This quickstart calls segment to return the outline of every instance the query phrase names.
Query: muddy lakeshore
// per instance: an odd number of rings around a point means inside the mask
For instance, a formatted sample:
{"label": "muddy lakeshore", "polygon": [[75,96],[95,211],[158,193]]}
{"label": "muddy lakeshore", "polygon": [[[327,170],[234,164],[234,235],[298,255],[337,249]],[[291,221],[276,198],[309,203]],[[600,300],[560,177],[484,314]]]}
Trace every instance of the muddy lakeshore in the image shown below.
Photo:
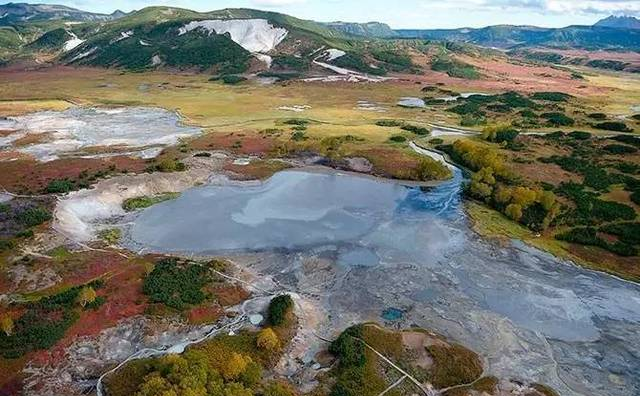
{"label": "muddy lakeshore", "polygon": [[[472,231],[461,200],[462,173],[454,168],[454,178],[437,186],[381,185],[388,182],[331,171],[321,180],[304,170],[284,171],[264,182],[239,183],[209,178],[209,184],[186,190],[178,200],[161,203],[121,221],[129,238],[125,244],[130,250],[198,256],[224,256],[258,279],[268,279],[281,288],[296,293],[313,317],[301,331],[282,371],[297,378],[308,378],[316,354],[324,345],[315,335],[330,338],[349,325],[365,321],[377,321],[396,328],[416,326],[432,329],[475,350],[485,359],[487,375],[549,384],[563,395],[594,395],[631,396],[640,393],[640,286],[604,274],[588,271],[515,241],[505,247],[482,238]],[[340,201],[339,196],[365,184],[368,193]],[[225,230],[229,233],[223,245],[214,237]],[[271,230],[277,238],[263,239],[259,234]],[[249,244],[227,244],[247,236]],[[318,197],[317,187],[329,193]],[[344,228],[352,220],[358,227]],[[207,180],[203,173],[193,180]],[[313,231],[305,238],[305,227]],[[291,210],[282,202],[295,204]]]}

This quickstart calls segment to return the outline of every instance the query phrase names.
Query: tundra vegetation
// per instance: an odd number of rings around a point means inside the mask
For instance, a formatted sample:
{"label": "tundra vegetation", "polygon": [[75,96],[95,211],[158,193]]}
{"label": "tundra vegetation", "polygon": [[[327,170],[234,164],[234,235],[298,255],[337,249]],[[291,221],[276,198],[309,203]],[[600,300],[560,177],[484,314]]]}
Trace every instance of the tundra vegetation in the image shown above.
{"label": "tundra vegetation", "polygon": [[[640,245],[631,235],[638,229],[638,205],[640,182],[637,176],[639,168],[637,152],[640,142],[640,138],[630,135],[616,135],[603,139],[592,133],[581,131],[548,133],[538,136],[523,136],[511,123],[486,125],[480,139],[459,139],[449,144],[433,145],[449,154],[452,159],[472,172],[465,190],[466,195],[500,212],[513,221],[517,222],[543,237],[570,243],[568,253],[579,259],[585,259],[593,266],[633,279],[639,276],[635,267],[626,265],[627,261],[638,257]],[[565,172],[561,178],[545,176]],[[570,247],[579,245],[590,248],[586,250]]]}

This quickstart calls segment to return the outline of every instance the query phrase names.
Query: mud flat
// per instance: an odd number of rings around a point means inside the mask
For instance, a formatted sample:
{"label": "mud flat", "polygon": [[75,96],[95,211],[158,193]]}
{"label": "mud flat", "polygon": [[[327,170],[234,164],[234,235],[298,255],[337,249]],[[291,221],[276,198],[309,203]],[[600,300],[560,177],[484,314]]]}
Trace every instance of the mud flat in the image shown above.
{"label": "mud flat", "polygon": [[[299,171],[278,173],[266,183],[252,186],[200,187],[184,193],[181,198],[146,209],[133,222],[130,243],[152,251],[203,254],[224,254],[240,265],[257,274],[274,277],[278,284],[298,293],[328,315],[316,331],[329,338],[351,324],[369,320],[383,320],[382,314],[392,308],[403,312],[390,322],[406,328],[415,325],[435,330],[475,349],[485,357],[489,374],[547,383],[566,395],[592,395],[631,396],[640,393],[640,286],[606,275],[582,269],[517,242],[503,248],[472,233],[460,202],[461,172],[455,168],[454,179],[434,187],[391,186],[368,178],[366,186],[359,176],[334,174],[323,179]],[[316,340],[305,347],[302,358],[310,361],[321,344]],[[200,230],[200,235],[183,236],[190,228]]]}
{"label": "mud flat", "polygon": [[[13,132],[0,138],[0,145],[24,154],[30,155],[41,161],[50,161],[63,156],[89,156],[98,157],[102,154],[84,153],[89,148],[99,148],[99,152],[110,152],[107,148],[116,149],[119,154],[126,154],[143,158],[154,158],[164,147],[176,144],[179,139],[199,134],[201,129],[183,125],[178,114],[164,109],[147,107],[95,108],[73,107],[63,111],[44,111],[0,120],[0,130]],[[14,147],[14,143],[31,135],[46,136],[44,140],[37,140],[30,144]]]}

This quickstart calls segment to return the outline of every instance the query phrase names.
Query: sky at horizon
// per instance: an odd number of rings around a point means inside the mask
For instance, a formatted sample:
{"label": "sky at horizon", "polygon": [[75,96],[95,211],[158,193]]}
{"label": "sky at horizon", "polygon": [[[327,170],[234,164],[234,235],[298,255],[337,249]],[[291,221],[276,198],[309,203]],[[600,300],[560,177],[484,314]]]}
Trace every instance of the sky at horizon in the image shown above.
{"label": "sky at horizon", "polygon": [[420,28],[424,29],[441,28],[479,27],[499,24],[530,25],[545,27],[562,27],[570,25],[592,25],[598,20],[611,14],[640,16],[640,0],[483,0],[404,0],[400,1],[380,0],[173,0],[112,0],[107,2],[94,0],[39,0],[26,2],[31,3],[60,4],[93,12],[110,13],[117,9],[127,12],[153,5],[160,5],[186,8],[198,11],[207,11],[232,7],[247,7],[281,12],[301,18],[327,22],[332,21],[366,22],[373,21],[385,22],[395,29],[409,28]]}

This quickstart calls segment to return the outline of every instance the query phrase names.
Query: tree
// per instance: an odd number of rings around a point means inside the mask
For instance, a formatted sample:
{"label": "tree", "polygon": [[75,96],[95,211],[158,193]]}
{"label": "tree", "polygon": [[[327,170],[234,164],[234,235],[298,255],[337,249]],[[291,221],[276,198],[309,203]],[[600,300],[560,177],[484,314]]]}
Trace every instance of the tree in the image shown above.
{"label": "tree", "polygon": [[496,190],[494,195],[494,199],[497,204],[502,205],[506,205],[511,201],[512,197],[512,192],[510,188],[502,186],[499,186]]}
{"label": "tree", "polygon": [[177,396],[176,392],[172,388],[171,384],[166,379],[162,377],[157,373],[153,373],[148,375],[144,378],[144,382],[140,386],[138,392],[136,392],[135,396]]}
{"label": "tree", "polygon": [[282,382],[274,381],[267,385],[263,393],[263,396],[295,396],[295,392],[290,385]]}
{"label": "tree", "polygon": [[264,328],[266,329],[261,330],[257,336],[256,342],[258,347],[265,350],[270,351],[274,351],[279,350],[281,346],[280,341],[273,329],[269,328]]}
{"label": "tree", "polygon": [[290,295],[284,294],[273,298],[270,302],[268,309],[268,318],[270,323],[275,326],[279,326],[284,324],[287,318],[287,316],[292,310],[294,305],[293,300]]}
{"label": "tree", "polygon": [[10,336],[13,334],[14,324],[13,320],[8,314],[4,314],[0,320],[0,327],[4,333],[8,336]]}
{"label": "tree", "polygon": [[95,291],[92,287],[83,287],[80,291],[77,298],[77,302],[84,308],[87,304],[94,302],[97,296],[97,295]]}
{"label": "tree", "polygon": [[519,205],[521,209],[528,207],[535,202],[538,194],[536,190],[528,189],[530,188],[519,186],[521,187],[517,187],[513,190],[512,197],[512,203]]}
{"label": "tree", "polygon": [[556,202],[556,197],[554,193],[550,191],[542,191],[539,196],[538,200],[547,212],[551,211],[553,208]]}
{"label": "tree", "polygon": [[227,384],[224,392],[224,396],[253,396],[253,392],[249,389],[244,388],[243,384],[237,383],[231,383]]}
{"label": "tree", "polygon": [[478,198],[485,199],[492,195],[492,189],[490,185],[480,182],[476,181],[472,181],[470,185],[470,191],[473,196]]}
{"label": "tree", "polygon": [[523,215],[523,211],[521,206],[517,204],[511,204],[506,207],[505,213],[508,217],[515,221],[519,221],[522,217]]}
{"label": "tree", "polygon": [[247,368],[248,364],[252,361],[250,357],[240,354],[234,351],[226,363],[222,368],[221,373],[225,380],[232,381],[240,377],[240,376]]}

